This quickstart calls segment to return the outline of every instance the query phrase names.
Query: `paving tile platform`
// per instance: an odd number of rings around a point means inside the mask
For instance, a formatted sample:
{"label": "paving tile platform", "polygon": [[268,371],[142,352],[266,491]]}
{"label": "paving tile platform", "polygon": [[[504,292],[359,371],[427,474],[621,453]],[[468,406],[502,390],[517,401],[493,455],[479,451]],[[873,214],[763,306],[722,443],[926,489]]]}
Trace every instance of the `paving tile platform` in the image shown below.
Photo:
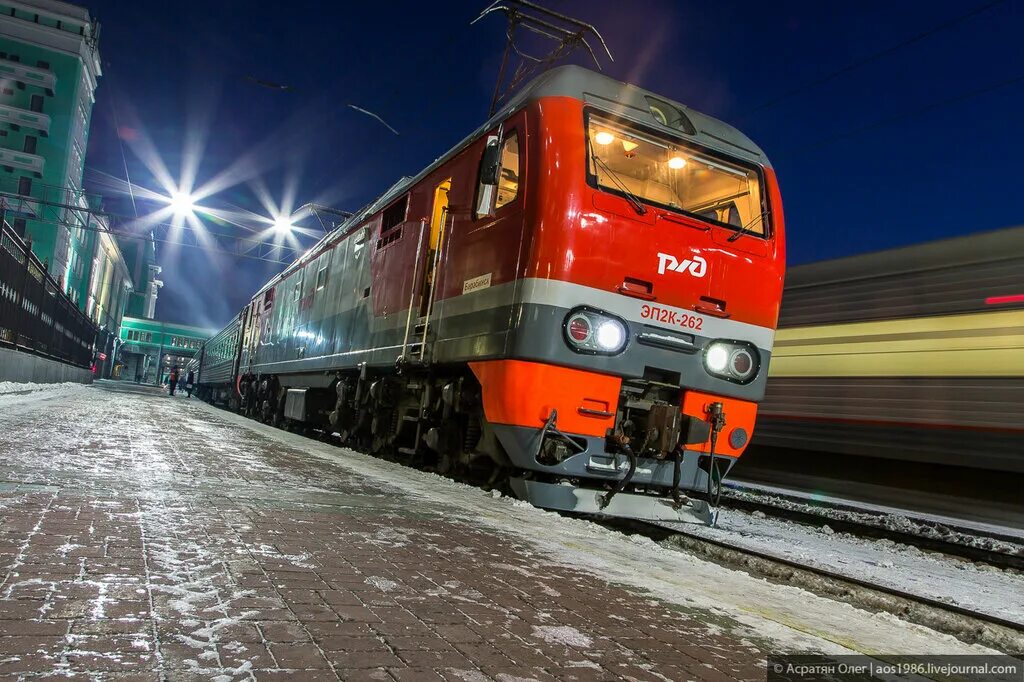
{"label": "paving tile platform", "polygon": [[681,680],[764,679],[764,653],[756,645],[725,633],[696,616],[572,567],[540,561],[528,538],[446,514],[444,506],[406,495],[273,438],[191,402],[150,391],[108,384],[0,411],[0,677],[14,679],[55,673],[88,679],[175,680],[295,679],[308,680]]}

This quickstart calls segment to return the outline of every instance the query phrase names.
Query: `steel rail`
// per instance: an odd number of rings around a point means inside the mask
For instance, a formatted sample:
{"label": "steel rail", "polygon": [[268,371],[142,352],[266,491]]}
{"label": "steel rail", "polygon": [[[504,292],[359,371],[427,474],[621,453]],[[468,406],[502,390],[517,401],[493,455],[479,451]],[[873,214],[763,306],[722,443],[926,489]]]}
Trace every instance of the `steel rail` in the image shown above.
{"label": "steel rail", "polygon": [[[791,570],[823,578],[838,586],[847,585],[909,603],[922,605],[934,611],[953,615],[1010,631],[1019,641],[1024,642],[1024,624],[984,612],[852,576],[824,567],[802,564],[797,561],[763,551],[729,543],[723,540],[709,538],[688,530],[685,526],[655,522],[605,519],[602,523],[620,530],[630,528],[642,534],[648,534],[651,529],[656,529],[662,540],[676,536],[684,537],[691,543],[750,557]],[[938,630],[944,629],[934,622],[924,622],[919,618],[909,618],[906,612],[898,613],[893,610],[886,610],[897,617]],[[767,573],[721,557],[714,557],[709,559],[721,563],[734,563],[740,566],[739,570],[755,573]],[[815,592],[811,587],[797,585],[802,589]],[[959,636],[947,629],[945,633]],[[825,598],[836,598],[825,593]]]}
{"label": "steel rail", "polygon": [[[932,521],[914,517],[906,517],[917,525],[937,531],[943,529],[967,537],[1015,545],[1020,549],[1014,553],[976,546],[939,537],[931,537],[908,530],[888,527],[884,524],[885,512],[857,507],[855,503],[814,500],[814,503],[796,496],[788,496],[782,491],[769,492],[746,489],[734,482],[726,488],[723,497],[724,506],[749,511],[758,511],[774,517],[820,527],[826,525],[834,530],[872,539],[891,539],[922,549],[983,563],[997,568],[1024,570],[1024,545],[1019,538],[995,533],[991,534],[939,521]],[[769,500],[756,500],[734,496],[737,489],[749,495],[774,496],[805,508],[795,509],[774,504]],[[835,518],[816,511],[829,509],[851,513],[867,518],[859,520],[855,518]]]}

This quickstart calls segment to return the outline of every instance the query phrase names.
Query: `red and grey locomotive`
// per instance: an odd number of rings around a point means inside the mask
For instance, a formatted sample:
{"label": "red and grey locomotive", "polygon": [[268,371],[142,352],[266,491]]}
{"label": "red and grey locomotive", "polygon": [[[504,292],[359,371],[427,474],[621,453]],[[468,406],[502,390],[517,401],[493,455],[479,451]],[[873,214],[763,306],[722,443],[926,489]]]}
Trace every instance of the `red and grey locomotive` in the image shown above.
{"label": "red and grey locomotive", "polygon": [[784,235],[781,199],[775,173],[762,151],[736,129],[670,100],[579,67],[567,66],[548,71],[523,88],[489,121],[417,176],[402,180],[323,239],[255,294],[236,320],[204,348],[199,375],[200,394],[270,423],[300,423],[335,434],[353,446],[485,483],[508,485],[516,495],[540,507],[630,517],[710,521],[720,481],[750,440],[758,402],[763,396],[783,285]]}

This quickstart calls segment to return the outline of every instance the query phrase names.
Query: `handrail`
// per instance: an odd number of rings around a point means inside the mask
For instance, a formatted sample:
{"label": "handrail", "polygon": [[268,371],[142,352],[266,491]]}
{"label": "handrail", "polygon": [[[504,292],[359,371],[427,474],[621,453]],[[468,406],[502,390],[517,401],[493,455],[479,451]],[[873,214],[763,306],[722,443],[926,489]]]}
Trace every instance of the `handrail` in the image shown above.
{"label": "handrail", "polygon": [[404,360],[407,353],[414,303],[418,285],[418,272],[424,234],[426,226],[426,220],[421,220],[418,241],[415,258],[413,276],[411,281],[409,303],[407,318],[400,358]]}
{"label": "handrail", "polygon": [[423,334],[420,352],[420,362],[422,363],[425,359],[427,345],[427,334],[429,326],[430,317],[432,313],[434,300],[438,287],[438,267],[442,250],[446,247],[446,226],[448,219],[451,215],[446,206],[442,211],[442,217],[437,248],[434,254],[434,261],[432,273],[434,279],[431,285],[424,320]]}
{"label": "handrail", "polygon": [[87,367],[91,364],[95,339],[99,329],[64,292],[58,281],[49,274],[43,264],[31,250],[30,242],[21,238],[3,218],[3,209],[0,205],[0,343],[82,367]]}

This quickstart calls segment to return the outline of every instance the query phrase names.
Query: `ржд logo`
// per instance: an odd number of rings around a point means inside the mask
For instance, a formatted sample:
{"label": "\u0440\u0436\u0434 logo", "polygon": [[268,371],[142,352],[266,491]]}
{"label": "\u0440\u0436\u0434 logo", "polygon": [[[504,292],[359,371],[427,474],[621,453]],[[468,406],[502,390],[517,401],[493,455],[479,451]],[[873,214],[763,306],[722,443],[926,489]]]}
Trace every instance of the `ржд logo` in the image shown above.
{"label": "\u0440\u0436\u0434 logo", "polygon": [[658,274],[663,274],[668,270],[679,272],[688,272],[693,276],[699,278],[703,277],[706,273],[707,269],[707,262],[703,257],[697,256],[693,256],[680,261],[672,255],[663,253],[657,254],[659,260],[658,269]]}

